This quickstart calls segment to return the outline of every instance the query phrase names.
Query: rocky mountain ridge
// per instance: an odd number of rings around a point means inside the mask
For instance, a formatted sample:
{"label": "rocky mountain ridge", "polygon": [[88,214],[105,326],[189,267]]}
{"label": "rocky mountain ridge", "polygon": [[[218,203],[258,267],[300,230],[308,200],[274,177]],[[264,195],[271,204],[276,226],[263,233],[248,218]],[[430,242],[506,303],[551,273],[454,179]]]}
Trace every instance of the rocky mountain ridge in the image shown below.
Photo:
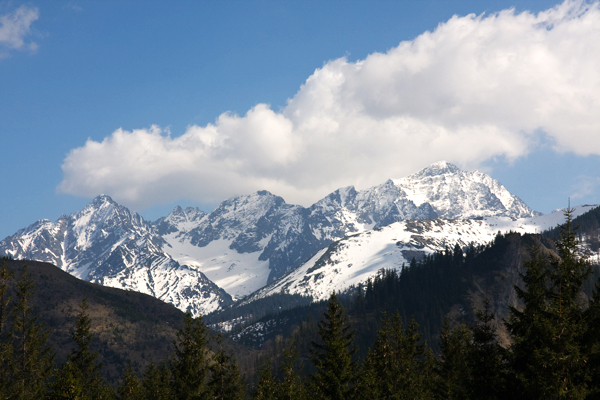
{"label": "rocky mountain ridge", "polygon": [[[485,245],[494,240],[498,232],[536,233],[552,228],[563,222],[564,217],[563,210],[558,210],[550,214],[525,218],[515,219],[508,217],[485,217],[481,219],[441,219],[411,220],[397,222],[343,238],[322,249],[311,258],[287,274],[247,297],[238,304],[243,305],[259,299],[281,293],[294,294],[311,297],[313,301],[326,300],[333,290],[340,293],[357,286],[376,274],[381,269],[401,271],[409,266],[413,258],[418,261],[425,255],[452,250],[456,244],[463,248]],[[573,212],[574,217],[584,214],[596,206],[587,205],[578,207]]]}
{"label": "rocky mountain ridge", "polygon": [[79,278],[93,283],[145,293],[171,304],[184,311],[189,310],[196,314],[213,311],[232,302],[231,296],[208,279],[201,271],[179,263],[161,249],[167,244],[164,239],[156,233],[154,226],[146,221],[139,215],[116,203],[108,196],[102,195],[97,197],[83,209],[69,216],[63,215],[55,222],[42,220],[35,223],[0,242],[0,252],[16,259],[26,259],[50,263]]}
{"label": "rocky mountain ridge", "polygon": [[403,221],[432,219],[441,217],[456,219],[498,217],[513,219],[531,217],[537,215],[517,197],[510,194],[499,182],[480,172],[465,172],[446,162],[439,162],[408,177],[398,180],[390,180],[378,186],[360,191],[351,186],[339,189],[307,208],[286,203],[282,198],[265,191],[226,200],[208,215],[198,209],[176,207],[169,215],[150,223],[104,195],[99,196],[79,212],[59,218],[56,222],[39,221],[0,242],[0,253],[14,257],[49,262],[82,279],[107,285],[147,293],[185,310],[189,309],[197,314],[213,311],[247,295],[282,277],[336,240]]}

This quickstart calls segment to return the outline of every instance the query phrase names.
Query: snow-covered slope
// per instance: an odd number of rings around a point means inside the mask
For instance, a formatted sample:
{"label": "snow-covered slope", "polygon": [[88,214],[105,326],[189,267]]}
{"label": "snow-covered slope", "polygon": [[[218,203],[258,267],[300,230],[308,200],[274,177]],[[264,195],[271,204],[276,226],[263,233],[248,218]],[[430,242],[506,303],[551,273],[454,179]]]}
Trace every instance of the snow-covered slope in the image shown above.
{"label": "snow-covered slope", "polygon": [[45,220],[39,221],[0,242],[0,253],[9,255],[16,259],[29,259],[48,262],[54,264],[78,278],[100,284],[149,294],[184,310],[190,310],[195,314],[208,313],[232,302],[231,297],[195,268],[181,265],[161,249],[167,244],[155,231],[153,227],[138,215],[119,205],[108,196],[102,195],[96,198],[82,210],[69,216],[62,215],[56,222]]}
{"label": "snow-covered slope", "polygon": [[177,207],[168,217],[158,220],[155,225],[169,245],[164,250],[181,263],[197,266],[204,274],[236,298],[243,297],[283,275],[312,256],[320,249],[341,238],[400,221],[430,219],[438,217],[461,218],[488,216],[529,217],[537,214],[495,180],[479,172],[465,172],[446,162],[440,162],[404,179],[388,182],[359,192],[352,186],[337,190],[308,208],[288,204],[281,198],[265,191],[227,200],[210,214],[200,215],[196,209],[193,216]]}
{"label": "snow-covered slope", "polygon": [[428,204],[432,207],[440,218],[456,219],[489,216],[506,216],[520,218],[533,216],[539,214],[532,211],[522,200],[508,192],[499,182],[489,176],[478,171],[467,172],[459,170],[455,165],[441,161],[403,179],[394,180],[394,184],[405,193],[407,198],[417,205]]}
{"label": "snow-covered slope", "polygon": [[[302,255],[307,243],[310,249],[318,249],[328,243],[312,243],[313,238],[308,228],[304,208],[287,204],[282,198],[265,191],[260,191],[250,195],[233,198],[223,202],[212,212],[200,218],[197,222],[163,235],[166,245],[163,250],[181,263],[195,266],[219,286],[236,298],[242,297],[267,284],[269,276],[277,265],[297,265],[303,260]],[[172,213],[166,219],[173,220]]]}
{"label": "snow-covered slope", "polygon": [[[519,219],[507,217],[487,217],[480,219],[465,219],[457,220],[439,219],[403,221],[350,236],[338,241],[319,251],[308,261],[276,281],[243,300],[243,304],[278,293],[299,294],[312,297],[315,301],[327,299],[333,291],[341,292],[366,281],[369,277],[373,277],[381,268],[401,270],[403,265],[408,266],[413,257],[419,259],[425,254],[429,254],[459,245],[465,247],[471,244],[477,245],[486,244],[493,240],[498,232],[537,233],[554,227],[564,221],[564,214],[560,209],[550,214]],[[574,216],[580,215],[596,206],[583,206],[575,208]]]}

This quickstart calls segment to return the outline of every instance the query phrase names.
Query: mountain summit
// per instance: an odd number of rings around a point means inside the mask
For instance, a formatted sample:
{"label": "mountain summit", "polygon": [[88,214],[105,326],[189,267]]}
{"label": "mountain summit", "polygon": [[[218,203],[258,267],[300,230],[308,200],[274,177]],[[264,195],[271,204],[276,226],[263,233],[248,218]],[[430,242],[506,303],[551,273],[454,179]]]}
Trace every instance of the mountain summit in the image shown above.
{"label": "mountain summit", "polygon": [[416,173],[401,179],[394,180],[394,184],[405,193],[407,197],[417,205],[428,203],[441,218],[456,219],[465,219],[488,216],[504,216],[516,218],[532,217],[539,214],[530,209],[521,199],[511,193],[501,184],[496,180],[485,174],[478,171],[466,172],[451,164],[444,161],[440,161]]}
{"label": "mountain summit", "polygon": [[439,161],[434,163],[418,172],[410,176],[411,177],[416,178],[426,176],[434,176],[446,174],[454,174],[462,171],[456,165],[443,161]]}

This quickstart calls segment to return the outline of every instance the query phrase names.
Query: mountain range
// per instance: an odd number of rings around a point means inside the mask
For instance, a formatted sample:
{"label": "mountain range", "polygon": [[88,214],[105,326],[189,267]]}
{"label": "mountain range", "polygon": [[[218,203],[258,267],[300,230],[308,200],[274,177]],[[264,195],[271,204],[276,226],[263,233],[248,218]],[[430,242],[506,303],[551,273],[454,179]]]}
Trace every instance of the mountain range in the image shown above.
{"label": "mountain range", "polygon": [[61,216],[57,221],[41,220],[0,241],[0,253],[16,259],[29,259],[51,263],[80,279],[108,286],[146,293],[196,315],[210,313],[236,303],[247,302],[277,293],[291,293],[322,299],[333,290],[343,290],[364,281],[383,267],[400,269],[414,258],[458,244],[463,246],[488,243],[498,231],[519,230],[523,232],[542,231],[561,222],[562,214],[539,215],[491,177],[478,171],[466,172],[449,163],[438,162],[412,175],[363,190],[357,190],[352,186],[339,189],[309,207],[289,204],[282,198],[263,190],[223,201],[213,212],[206,213],[196,208],[176,208],[168,215],[152,222],[118,204],[106,195],[100,195],[78,212]]}

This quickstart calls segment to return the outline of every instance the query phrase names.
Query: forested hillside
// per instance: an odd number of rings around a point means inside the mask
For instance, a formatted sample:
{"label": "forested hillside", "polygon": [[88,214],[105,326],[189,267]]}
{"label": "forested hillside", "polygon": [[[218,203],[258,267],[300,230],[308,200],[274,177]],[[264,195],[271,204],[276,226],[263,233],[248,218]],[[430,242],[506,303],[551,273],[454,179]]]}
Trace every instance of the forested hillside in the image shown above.
{"label": "forested hillside", "polygon": [[[5,330],[11,323],[9,311],[16,305],[16,284],[21,280],[25,264],[27,273],[32,284],[29,302],[32,317],[38,316],[37,323],[44,324],[48,334],[48,343],[56,354],[56,361],[60,363],[66,359],[66,355],[74,346],[71,336],[79,314],[81,302],[86,299],[88,307],[86,312],[91,321],[91,331],[94,337],[90,345],[92,350],[99,353],[99,361],[103,362],[102,375],[110,382],[115,384],[130,362],[135,371],[143,371],[153,359],[158,362],[169,355],[177,330],[182,323],[185,314],[174,307],[145,294],[102,286],[80,280],[52,265],[40,262],[4,259],[6,270],[13,275],[11,279],[5,279],[6,289],[4,315],[9,317]],[[227,340],[225,346],[228,351],[239,353],[244,356],[243,347]],[[12,299],[7,302],[8,295]]]}
{"label": "forested hillside", "polygon": [[328,302],[313,303],[268,315],[227,334],[237,345],[209,332],[203,319],[185,315],[152,297],[84,283],[49,265],[41,263],[3,260],[0,276],[1,393],[12,398],[166,398],[173,399],[206,398],[304,399],[308,396],[326,399],[399,398],[595,398],[600,392],[600,301],[594,285],[594,266],[585,259],[589,233],[577,234],[568,213],[566,225],[560,229],[556,242],[542,235],[500,234],[488,245],[463,249],[458,246],[411,262],[402,272],[383,270],[372,280],[346,293],[333,294]]}

